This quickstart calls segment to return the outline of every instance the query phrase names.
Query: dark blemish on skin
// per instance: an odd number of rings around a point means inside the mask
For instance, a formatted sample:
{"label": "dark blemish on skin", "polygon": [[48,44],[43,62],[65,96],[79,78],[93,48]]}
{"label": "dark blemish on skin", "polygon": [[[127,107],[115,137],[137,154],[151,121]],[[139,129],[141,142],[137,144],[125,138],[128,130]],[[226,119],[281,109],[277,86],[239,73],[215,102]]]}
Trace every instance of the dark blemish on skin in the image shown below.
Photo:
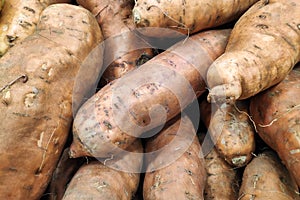
{"label": "dark blemish on skin", "polygon": [[256,27],[259,28],[263,29],[267,29],[270,28],[266,25],[262,24],[257,24]]}

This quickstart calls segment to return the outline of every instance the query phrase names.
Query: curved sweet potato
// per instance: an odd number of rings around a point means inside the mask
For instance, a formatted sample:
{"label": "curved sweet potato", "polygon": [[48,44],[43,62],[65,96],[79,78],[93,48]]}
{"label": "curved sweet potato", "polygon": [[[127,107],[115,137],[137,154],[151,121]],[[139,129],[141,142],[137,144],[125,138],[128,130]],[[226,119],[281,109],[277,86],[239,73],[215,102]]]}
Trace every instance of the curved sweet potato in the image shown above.
{"label": "curved sweet potato", "polygon": [[251,99],[250,110],[252,117],[256,124],[259,136],[272,148],[276,151],[283,162],[292,175],[296,178],[299,188],[300,186],[300,122],[300,95],[299,97],[300,89],[300,65],[297,65],[282,82],[255,96]]}
{"label": "curved sweet potato", "polygon": [[[33,34],[36,29],[36,26],[39,20],[41,12],[48,6],[52,4],[59,3],[68,3],[72,0],[45,0],[41,1],[37,0],[5,0],[4,6],[1,12],[0,23],[0,57],[4,55],[8,49],[21,41],[30,35]],[[0,4],[0,11],[1,9],[1,4],[3,4],[4,0],[2,0]]]}
{"label": "curved sweet potato", "polygon": [[224,54],[214,61],[207,73],[207,84],[210,89],[208,100],[212,102],[221,102],[223,101],[232,102],[238,99],[246,99],[282,81],[300,59],[300,28],[298,19],[300,18],[300,1],[296,0],[260,0],[247,11],[243,14],[235,25],[231,34]]}
{"label": "curved sweet potato", "polygon": [[[89,65],[82,66],[93,49],[94,56],[101,57],[102,53],[101,49],[96,48],[103,38],[99,27],[93,15],[84,8],[68,4],[57,4],[50,6],[43,11],[35,33],[9,50],[0,60],[0,93],[1,97],[0,110],[0,142],[0,153],[1,157],[0,170],[0,199],[38,199],[45,190],[58,161],[71,128],[72,116],[72,94],[76,79],[81,67],[85,68],[85,77],[78,77],[94,82],[98,79],[94,76],[101,71],[101,61],[89,62]],[[82,90],[90,90],[90,84],[82,85]]]}
{"label": "curved sweet potato", "polygon": [[95,15],[100,26],[105,40],[104,66],[107,67],[102,77],[108,82],[110,82],[120,77],[129,71],[134,69],[148,60],[153,57],[153,52],[150,46],[149,46],[138,36],[134,32],[135,27],[131,16],[131,12],[134,2],[130,0],[123,0],[119,1],[111,0],[76,0],[80,5],[90,10]]}
{"label": "curved sweet potato", "polygon": [[254,158],[246,167],[243,176],[242,184],[239,193],[240,197],[237,199],[242,200],[253,200],[251,199],[260,200],[264,200],[268,199],[277,200],[299,200],[300,198],[297,193],[298,188],[296,183],[289,173],[280,160],[277,156],[275,152],[271,151],[266,151]]}
{"label": "curved sweet potato", "polygon": [[227,104],[223,104],[218,109],[214,104],[210,104],[204,99],[200,104],[201,117],[205,124],[208,129],[212,139],[215,143],[215,147],[220,154],[229,164],[233,166],[240,167],[245,166],[252,158],[252,154],[255,149],[255,140],[254,135],[255,131],[252,123],[249,119],[248,114],[248,102],[244,101],[240,101],[236,102],[236,105]]}
{"label": "curved sweet potato", "polygon": [[165,121],[174,117],[197,97],[206,91],[205,84],[203,77],[206,73],[208,66],[223,52],[230,30],[211,30],[191,37],[187,40],[179,43],[149,61],[138,68],[105,86],[99,91],[82,106],[75,117],[73,127],[73,142],[70,149],[70,155],[73,157],[86,156],[91,155],[97,157],[108,157],[120,149],[125,149],[139,136],[144,132],[165,123]]}
{"label": "curved sweet potato", "polygon": [[[204,199],[203,195],[206,179],[206,174],[203,156],[200,144],[195,132],[195,130],[192,123],[188,117],[184,116],[168,126],[157,135],[146,142],[146,152],[149,153],[161,150],[163,150],[154,156],[149,156],[146,163],[147,170],[144,181],[143,188],[143,194],[144,200],[183,199],[193,199],[197,200]],[[184,134],[178,134],[179,130]],[[177,149],[185,148],[181,151]],[[170,143],[174,141],[174,145]],[[176,143],[174,138],[176,138]],[[170,155],[172,155],[170,160]]]}
{"label": "curved sweet potato", "polygon": [[[83,165],[74,176],[68,186],[64,196],[62,200],[79,200],[86,199],[109,200],[131,200],[137,190],[139,183],[140,177],[140,173],[134,173],[122,171],[122,168],[130,166],[132,167],[132,170],[137,172],[141,169],[143,162],[143,148],[141,144],[140,140],[136,140],[128,149],[129,152],[135,152],[140,153],[138,159],[130,153],[118,156],[108,161],[110,166],[114,162],[116,163],[115,167],[121,170],[113,169],[103,164],[98,161],[94,161],[90,163]],[[123,161],[119,164],[117,164],[120,158]]]}

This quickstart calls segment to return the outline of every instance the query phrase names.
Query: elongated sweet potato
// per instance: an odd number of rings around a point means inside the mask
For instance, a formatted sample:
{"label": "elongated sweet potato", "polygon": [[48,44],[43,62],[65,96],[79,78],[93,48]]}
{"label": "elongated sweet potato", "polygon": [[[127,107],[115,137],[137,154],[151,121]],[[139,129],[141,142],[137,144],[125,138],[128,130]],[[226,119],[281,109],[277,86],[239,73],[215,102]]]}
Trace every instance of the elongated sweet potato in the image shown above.
{"label": "elongated sweet potato", "polygon": [[198,96],[205,92],[205,83],[203,77],[206,73],[208,66],[223,52],[230,30],[215,30],[204,32],[194,36],[183,42],[180,42],[176,45],[152,59],[138,68],[105,86],[99,91],[82,106],[75,117],[73,125],[73,142],[70,148],[70,156],[75,157],[92,155],[96,157],[109,157],[116,150],[121,149],[125,149],[139,136],[144,132],[165,123],[165,121],[174,117],[179,113]]}
{"label": "elongated sweet potato", "polygon": [[[101,163],[97,160],[82,166],[75,175],[72,179],[64,195],[63,200],[79,200],[86,199],[109,200],[131,200],[137,190],[139,183],[140,175],[141,174],[123,171],[121,170],[130,166],[132,170],[137,172],[141,169],[143,162],[143,148],[141,144],[140,140],[136,140],[130,147],[127,154],[123,154],[114,158],[109,160],[110,165],[115,162],[116,164],[114,169]],[[138,157],[134,156],[130,152],[140,153]],[[119,160],[123,160],[119,164],[118,163]],[[116,168],[121,169],[117,170]]]}
{"label": "elongated sweet potato", "polygon": [[[158,153],[154,153],[155,156],[148,156],[146,165],[147,169],[145,176],[143,187],[143,194],[144,200],[175,199],[204,199],[203,195],[206,179],[206,174],[204,161],[201,147],[192,123],[188,117],[184,116],[168,126],[157,135],[146,142],[146,152],[149,153],[158,151],[162,151]],[[179,151],[180,147],[183,151]]]}
{"label": "elongated sweet potato", "polygon": [[300,1],[296,0],[260,0],[247,11],[238,21],[234,27],[224,54],[215,61],[210,68],[207,74],[207,83],[210,89],[208,100],[213,102],[226,101],[231,102],[240,99],[246,99],[282,81],[289,72],[300,59],[300,28],[298,19],[300,18]]}
{"label": "elongated sweet potato", "polygon": [[[158,0],[160,1],[137,0],[132,12],[134,21],[137,27],[153,27],[168,28],[186,34],[190,34],[198,32],[202,30],[218,26],[219,25],[224,24],[236,19],[252,5],[259,0],[242,0],[238,1],[230,0],[220,0],[216,1],[214,0],[194,1],[188,0],[184,1],[176,0]],[[143,34],[154,37],[174,36],[174,31],[172,32],[161,31],[160,29],[153,28],[153,29],[142,30]]]}
{"label": "elongated sweet potato", "polygon": [[237,169],[232,168],[224,159],[222,156],[221,157],[216,149],[217,148],[213,148],[209,154],[205,156],[205,163],[207,175],[207,180],[204,193],[205,200],[237,200],[239,191],[239,179]]}
{"label": "elongated sweet potato", "polygon": [[[48,7],[43,11],[35,33],[9,50],[0,60],[0,93],[1,97],[0,110],[0,142],[0,153],[1,157],[0,170],[0,199],[38,199],[46,188],[58,161],[71,128],[72,117],[72,92],[81,67],[85,68],[85,77],[78,77],[84,80],[97,81],[95,75],[101,71],[101,61],[97,61],[92,57],[88,65],[83,65],[93,49],[93,56],[99,57],[103,55],[103,50],[96,48],[103,38],[97,22],[91,13],[85,9],[68,4],[57,4]],[[80,85],[82,90],[90,90],[90,83]]]}
{"label": "elongated sweet potato", "polygon": [[41,12],[48,6],[52,4],[59,3],[68,3],[72,0],[45,0],[41,1],[37,0],[5,0],[5,5],[1,11],[0,24],[0,57],[4,55],[8,49],[21,41],[25,38],[34,33],[37,24],[39,20]]}
{"label": "elongated sweet potato", "polygon": [[119,1],[111,0],[76,0],[80,5],[90,10],[95,15],[103,33],[105,39],[105,55],[104,66],[107,67],[102,77],[108,82],[113,81],[113,80],[134,69],[148,60],[153,57],[153,52],[150,46],[146,49],[147,44],[138,36],[134,32],[135,27],[131,16],[131,12],[134,2],[130,0],[123,0]]}
{"label": "elongated sweet potato", "polygon": [[205,99],[200,104],[201,117],[205,124],[208,129],[212,139],[215,143],[215,146],[217,150],[221,155],[229,164],[233,166],[240,167],[245,165],[251,160],[253,151],[255,150],[255,142],[254,135],[255,131],[252,123],[249,119],[248,114],[248,102],[244,101],[238,101],[236,105],[227,104],[223,104],[219,107],[210,105]]}
{"label": "elongated sweet potato", "polygon": [[275,86],[255,96],[251,100],[250,111],[257,128],[259,136],[271,147],[275,150],[292,175],[296,178],[299,188],[300,186],[300,122],[300,95],[299,97],[300,89],[300,65],[297,65],[297,67],[291,71],[287,77],[281,82]]}
{"label": "elongated sweet potato", "polygon": [[275,152],[271,151],[265,151],[256,157],[247,165],[243,174],[243,178],[241,187],[239,193],[239,200],[264,200],[268,199],[277,200],[299,200],[300,198],[297,193],[298,192],[298,188],[296,183],[280,160],[277,156]]}

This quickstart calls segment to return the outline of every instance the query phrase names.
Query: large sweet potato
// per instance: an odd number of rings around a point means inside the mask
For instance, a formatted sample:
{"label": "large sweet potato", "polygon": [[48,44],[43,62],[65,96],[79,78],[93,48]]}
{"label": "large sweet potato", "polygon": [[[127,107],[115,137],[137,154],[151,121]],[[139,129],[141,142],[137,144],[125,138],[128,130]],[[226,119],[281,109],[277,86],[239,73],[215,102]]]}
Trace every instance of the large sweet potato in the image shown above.
{"label": "large sweet potato", "polygon": [[283,81],[275,86],[257,95],[251,99],[250,111],[257,128],[259,136],[271,147],[275,150],[292,175],[296,178],[299,188],[300,186],[300,110],[300,65],[297,65]]}
{"label": "large sweet potato", "polygon": [[184,116],[169,125],[157,135],[146,142],[146,152],[149,153],[154,152],[154,154],[147,157],[146,161],[147,172],[145,176],[143,187],[143,194],[144,200],[187,199],[195,199],[199,200],[204,199],[203,192],[205,187],[206,177],[205,165],[201,147],[199,141],[192,123],[188,117]]}
{"label": "large sweet potato", "polygon": [[[35,32],[37,24],[39,20],[41,12],[48,6],[52,4],[59,3],[68,3],[72,0],[42,0],[44,1],[36,0],[5,0],[5,2],[2,12],[1,10],[0,25],[0,57],[5,54],[8,49],[24,39]],[[2,0],[0,4],[0,11],[1,9],[1,4],[3,4],[4,0]]]}
{"label": "large sweet potato", "polygon": [[243,178],[241,187],[239,193],[239,200],[299,200],[300,198],[298,194],[297,195],[298,188],[296,183],[278,157],[275,152],[271,151],[265,151],[256,157],[247,165],[243,174]]}
{"label": "large sweet potato", "polygon": [[[90,163],[83,165],[74,176],[68,186],[64,196],[62,200],[81,200],[85,199],[106,200],[131,200],[135,194],[138,188],[140,177],[140,171],[142,167],[143,161],[143,148],[141,144],[140,140],[136,140],[127,150],[128,152],[122,155],[118,155],[110,159],[106,162],[101,163],[98,161],[94,161]],[[139,153],[138,156],[135,155],[130,152]],[[113,168],[109,167],[113,165]]]}
{"label": "large sweet potato", "polygon": [[139,136],[144,132],[160,125],[178,114],[198,96],[205,92],[205,82],[203,77],[206,73],[208,67],[224,50],[230,30],[212,30],[190,37],[188,40],[181,42],[155,57],[135,70],[134,70],[104,87],[85,103],[80,109],[74,119],[73,130],[74,139],[70,149],[70,153],[72,157],[92,155],[98,157],[108,157],[118,149],[125,149]]}
{"label": "large sweet potato", "polygon": [[[38,199],[46,188],[60,156],[70,130],[72,119],[72,92],[77,78],[84,80],[87,84],[81,84],[81,88],[74,90],[79,91],[90,90],[89,86],[98,79],[97,73],[101,71],[101,62],[93,57],[89,60],[90,53],[97,58],[102,56],[103,50],[96,48],[103,38],[99,27],[93,15],[84,8],[68,4],[55,4],[45,9],[42,14],[35,33],[10,49],[0,60],[0,83],[1,87],[0,120],[0,153],[1,157],[0,170],[0,199]],[[86,72],[84,77],[77,77],[82,69]],[[80,94],[75,93],[77,99]]]}

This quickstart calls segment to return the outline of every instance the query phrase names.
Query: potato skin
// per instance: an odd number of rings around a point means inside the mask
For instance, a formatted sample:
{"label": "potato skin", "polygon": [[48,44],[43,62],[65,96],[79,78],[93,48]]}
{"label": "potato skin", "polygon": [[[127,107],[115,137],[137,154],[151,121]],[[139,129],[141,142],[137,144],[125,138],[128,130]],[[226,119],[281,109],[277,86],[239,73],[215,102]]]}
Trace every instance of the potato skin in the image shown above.
{"label": "potato skin", "polygon": [[[0,143],[0,153],[1,157],[0,170],[0,199],[39,199],[46,188],[60,156],[69,133],[73,117],[72,106],[73,91],[76,79],[79,72],[81,67],[84,67],[86,72],[85,78],[92,82],[97,80],[94,74],[100,72],[102,63],[93,61],[88,67],[82,65],[91,52],[103,39],[96,20],[86,9],[67,4],[56,4],[45,9],[42,14],[35,33],[9,50],[0,60],[0,83],[1,87],[25,74],[28,80],[21,79],[6,87],[1,90],[0,117],[1,122],[0,129],[0,141],[6,141]],[[94,56],[101,57],[102,51],[95,49]],[[82,85],[82,90],[90,90],[90,84]]]}
{"label": "potato skin", "polygon": [[272,148],[276,151],[287,168],[296,180],[299,187],[300,187],[300,150],[300,139],[299,135],[300,125],[299,123],[300,119],[300,111],[299,107],[300,101],[300,65],[298,64],[287,76],[284,80],[275,86],[257,95],[251,99],[250,111],[257,128],[259,136]]}
{"label": "potato skin", "polygon": [[86,199],[109,200],[131,200],[136,192],[139,184],[140,177],[140,173],[135,173],[123,171],[122,170],[125,165],[129,165],[134,168],[131,170],[138,172],[142,168],[143,160],[143,148],[140,140],[136,140],[128,149],[128,152],[133,152],[140,153],[138,157],[134,156],[130,153],[121,155],[116,157],[106,162],[111,164],[115,162],[116,164],[121,158],[122,162],[114,166],[121,170],[111,168],[98,161],[92,161],[91,163],[85,164],[79,169],[72,179],[68,186],[64,196],[62,200],[79,200]]}
{"label": "potato skin", "polygon": [[[149,156],[147,162],[147,172],[145,175],[143,187],[143,194],[144,200],[180,199],[199,200],[204,199],[203,194],[206,178],[206,174],[204,161],[201,147],[192,123],[188,117],[184,115],[184,117],[177,119],[158,134],[146,142],[146,152],[148,153],[157,151],[165,148],[155,157]],[[180,147],[185,149],[180,152],[175,149]],[[167,159],[172,154],[172,163]],[[164,167],[159,166],[165,161]],[[176,143],[174,138],[177,137],[178,141]],[[185,144],[191,144],[185,148]],[[180,130],[184,134],[179,134]],[[174,144],[170,142],[175,142]],[[173,145],[169,147],[168,145]]]}
{"label": "potato skin", "polygon": [[212,139],[215,143],[215,147],[222,157],[232,166],[237,167],[241,167],[246,165],[252,158],[252,154],[255,149],[255,137],[254,139],[255,131],[252,123],[249,119],[248,114],[249,101],[237,101],[235,105],[231,104],[222,104],[221,106],[217,106],[214,104],[210,104],[204,99],[200,104],[200,108],[201,116],[202,120],[208,129],[210,135]]}
{"label": "potato skin", "polygon": [[[108,157],[120,149],[126,149],[139,135],[148,130],[164,123],[161,113],[155,111],[152,122],[149,114],[150,110],[157,105],[161,105],[166,113],[166,120],[171,119],[181,112],[181,110],[194,100],[195,96],[199,96],[205,92],[205,82],[202,75],[206,74],[207,68],[212,62],[216,58],[223,53],[230,30],[211,30],[191,37],[183,43],[181,42],[155,57],[135,70],[116,80],[105,86],[86,102],[80,109],[75,117],[73,125],[73,142],[70,148],[70,156],[76,157],[92,155],[98,157]],[[134,89],[129,91],[127,90],[133,85]],[[178,102],[180,98],[183,102]]]}
{"label": "potato skin", "polygon": [[[0,25],[0,57],[4,55],[9,48],[20,42],[24,39],[30,35],[34,33],[37,24],[41,13],[46,7],[52,4],[59,3],[70,3],[72,0],[46,0],[42,1],[34,0],[5,0],[5,2],[2,12],[1,10]],[[1,2],[0,4],[0,11],[1,9]],[[0,1],[3,3],[4,1]]]}
{"label": "potato skin", "polygon": [[221,102],[223,101],[232,102],[238,99],[246,99],[282,81],[300,59],[300,31],[298,18],[300,18],[300,2],[297,0],[261,0],[255,4],[241,16],[235,25],[230,36],[229,41],[224,54],[217,59],[215,61],[209,69],[207,76],[207,83],[210,89],[208,97],[208,101],[215,102]]}
{"label": "potato skin", "polygon": [[173,32],[177,31],[184,34],[190,34],[198,32],[202,30],[218,26],[219,25],[224,24],[236,19],[253,4],[259,0],[241,0],[237,1],[231,0],[217,0],[219,1],[209,0],[195,1],[187,0],[183,1],[177,0],[163,0],[157,1],[141,0],[137,0],[132,12],[133,12],[133,19],[137,27],[143,28],[144,27],[158,27],[171,29],[176,31],[170,32],[162,31],[155,29],[141,30],[142,33],[148,36],[155,37],[173,37],[178,35]]}
{"label": "potato skin", "polygon": [[272,151],[265,151],[253,159],[246,167],[243,176],[242,184],[239,193],[239,199],[242,200],[253,200],[251,199],[260,200],[272,199],[275,200],[299,200],[300,198],[297,193],[298,188],[296,183],[287,170],[281,162],[276,153]]}

